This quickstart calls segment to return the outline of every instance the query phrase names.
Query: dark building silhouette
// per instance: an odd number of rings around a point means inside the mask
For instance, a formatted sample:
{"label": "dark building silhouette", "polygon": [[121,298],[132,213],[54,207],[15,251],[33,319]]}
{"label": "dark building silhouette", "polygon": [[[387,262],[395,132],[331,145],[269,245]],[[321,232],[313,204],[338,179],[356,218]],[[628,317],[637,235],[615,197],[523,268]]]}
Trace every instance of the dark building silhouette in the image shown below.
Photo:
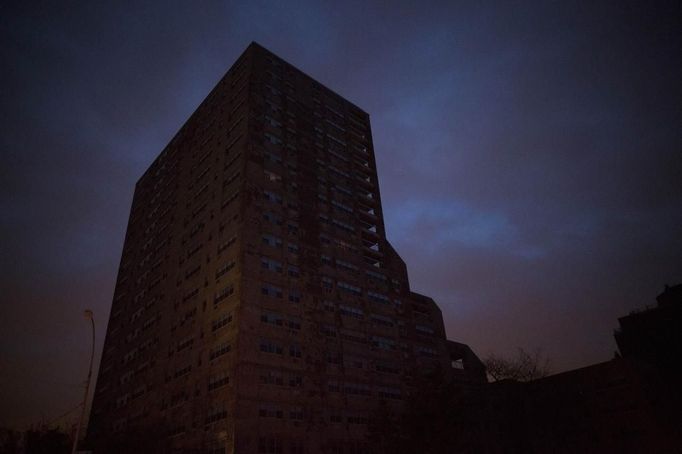
{"label": "dark building silhouette", "polygon": [[487,441],[481,442],[482,452],[499,453],[515,452],[534,453],[682,453],[682,405],[679,366],[675,366],[681,357],[682,285],[667,288],[657,299],[657,307],[635,312],[619,319],[620,327],[614,334],[621,353],[613,360],[523,383],[506,380],[491,384],[481,400],[487,404],[488,412],[482,423],[487,426]]}
{"label": "dark building silhouette", "polygon": [[100,366],[88,437],[96,452],[325,453],[373,452],[365,440],[369,421],[379,405],[400,413],[416,376],[435,374],[461,382],[483,382],[486,376],[482,364],[468,346],[447,341],[441,313],[433,299],[411,292],[405,265],[386,238],[368,114],[255,43],[250,45],[137,182]]}
{"label": "dark building silhouette", "polygon": [[446,346],[450,361],[449,375],[447,382],[459,383],[480,384],[487,381],[485,365],[483,363],[468,345],[453,341],[448,340]]}
{"label": "dark building silhouette", "polygon": [[658,404],[661,397],[655,389],[656,377],[642,370],[637,364],[622,358],[616,359],[525,383],[504,381],[491,384],[488,393],[491,441],[486,452],[493,453],[519,452],[528,453],[673,453],[672,428],[662,419]]}
{"label": "dark building silhouette", "polygon": [[682,358],[682,284],[671,287],[666,286],[665,291],[656,298],[657,306],[638,311],[634,311],[626,316],[619,318],[620,327],[616,330],[614,334],[621,356],[643,362],[666,371],[666,373],[679,375],[680,365],[680,358]]}

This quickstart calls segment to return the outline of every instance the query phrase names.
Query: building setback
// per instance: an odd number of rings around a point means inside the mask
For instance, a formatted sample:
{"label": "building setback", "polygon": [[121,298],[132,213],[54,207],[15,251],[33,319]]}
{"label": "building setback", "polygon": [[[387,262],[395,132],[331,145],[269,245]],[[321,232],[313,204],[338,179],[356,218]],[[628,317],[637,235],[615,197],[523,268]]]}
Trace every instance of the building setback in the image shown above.
{"label": "building setback", "polygon": [[447,341],[440,310],[433,300],[410,291],[405,264],[386,239],[368,114],[253,42],[138,181],[135,191],[96,388],[88,437],[96,453],[130,449],[171,452],[252,453],[341,453],[372,452],[366,441],[368,423],[380,404],[400,412],[415,374],[444,373],[463,382],[485,382],[485,369],[467,346]]}

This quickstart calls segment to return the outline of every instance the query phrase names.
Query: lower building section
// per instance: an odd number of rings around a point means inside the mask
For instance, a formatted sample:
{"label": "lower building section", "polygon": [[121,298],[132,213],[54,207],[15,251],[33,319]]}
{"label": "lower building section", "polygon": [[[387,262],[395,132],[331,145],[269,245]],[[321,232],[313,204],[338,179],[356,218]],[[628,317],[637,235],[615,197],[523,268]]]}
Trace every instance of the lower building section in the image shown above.
{"label": "lower building section", "polygon": [[[407,355],[371,343],[343,348],[323,343],[315,348],[308,346],[314,353],[300,353],[284,343],[260,341],[249,342],[245,337],[232,353],[247,349],[242,360],[218,368],[209,364],[200,366],[185,377],[174,378],[158,388],[157,398],[148,398],[142,406],[148,410],[135,419],[125,416],[111,425],[109,430],[98,430],[107,426],[107,421],[93,417],[92,430],[89,434],[90,446],[95,453],[157,452],[226,454],[273,453],[301,454],[306,453],[375,453],[377,429],[392,430],[385,423],[400,418],[428,383],[442,385],[445,381],[462,388],[486,381],[480,361],[465,344],[443,341],[442,348],[447,354],[417,358],[409,363],[400,361]],[[203,366],[226,371],[216,374],[199,372]],[[203,388],[197,382],[205,381]]]}

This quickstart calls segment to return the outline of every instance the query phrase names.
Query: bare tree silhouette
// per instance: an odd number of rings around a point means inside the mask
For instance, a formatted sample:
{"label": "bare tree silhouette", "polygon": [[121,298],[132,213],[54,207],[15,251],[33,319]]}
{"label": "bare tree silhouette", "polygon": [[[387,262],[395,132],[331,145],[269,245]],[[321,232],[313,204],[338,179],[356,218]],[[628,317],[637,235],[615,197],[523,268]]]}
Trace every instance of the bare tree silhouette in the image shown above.
{"label": "bare tree silhouette", "polygon": [[519,347],[516,356],[511,358],[507,358],[492,354],[487,357],[483,361],[486,367],[488,376],[491,381],[498,381],[508,379],[525,382],[534,380],[548,376],[551,373],[550,360],[538,349],[530,353]]}

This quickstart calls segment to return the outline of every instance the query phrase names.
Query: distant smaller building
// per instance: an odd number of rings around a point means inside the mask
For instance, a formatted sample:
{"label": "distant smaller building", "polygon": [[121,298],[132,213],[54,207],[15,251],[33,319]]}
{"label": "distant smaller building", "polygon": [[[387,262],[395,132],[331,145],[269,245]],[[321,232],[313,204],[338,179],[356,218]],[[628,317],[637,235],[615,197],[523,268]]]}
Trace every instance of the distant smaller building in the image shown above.
{"label": "distant smaller building", "polygon": [[556,447],[557,440],[562,440],[562,449],[556,452],[664,452],[671,446],[664,429],[657,422],[655,404],[656,400],[647,387],[648,377],[636,364],[624,359],[615,359],[610,361],[555,375],[529,383],[527,390],[527,404],[531,414],[529,427],[533,429],[532,438],[535,452],[552,452]]}
{"label": "distant smaller building", "polygon": [[638,311],[634,311],[626,316],[619,318],[619,328],[613,333],[622,357],[634,359],[652,365],[667,373],[679,375],[679,363],[682,356],[682,284],[671,287],[666,286],[664,292],[657,296],[657,306]]}

